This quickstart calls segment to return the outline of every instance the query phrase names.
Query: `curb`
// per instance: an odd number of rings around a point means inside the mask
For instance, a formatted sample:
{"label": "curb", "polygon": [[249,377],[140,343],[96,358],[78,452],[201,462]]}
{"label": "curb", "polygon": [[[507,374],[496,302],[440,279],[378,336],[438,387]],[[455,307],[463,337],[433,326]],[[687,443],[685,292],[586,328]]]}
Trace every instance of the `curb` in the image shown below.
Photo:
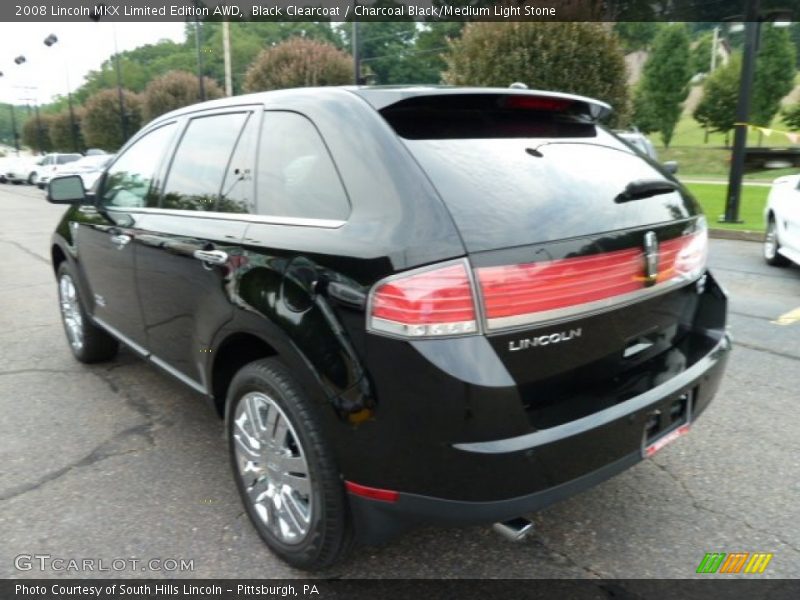
{"label": "curb", "polygon": [[756,242],[762,242],[764,238],[763,232],[756,231],[740,230],[719,229],[709,228],[709,236],[712,238]]}

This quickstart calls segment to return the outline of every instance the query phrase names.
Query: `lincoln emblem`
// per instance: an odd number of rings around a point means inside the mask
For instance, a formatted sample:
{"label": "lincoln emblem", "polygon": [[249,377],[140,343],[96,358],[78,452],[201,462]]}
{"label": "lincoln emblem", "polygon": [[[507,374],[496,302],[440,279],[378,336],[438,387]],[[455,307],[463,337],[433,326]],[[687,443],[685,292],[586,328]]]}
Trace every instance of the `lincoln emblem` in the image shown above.
{"label": "lincoln emblem", "polygon": [[647,287],[654,285],[657,281],[659,256],[658,251],[658,241],[656,235],[653,231],[648,231],[644,237],[645,276],[644,283]]}

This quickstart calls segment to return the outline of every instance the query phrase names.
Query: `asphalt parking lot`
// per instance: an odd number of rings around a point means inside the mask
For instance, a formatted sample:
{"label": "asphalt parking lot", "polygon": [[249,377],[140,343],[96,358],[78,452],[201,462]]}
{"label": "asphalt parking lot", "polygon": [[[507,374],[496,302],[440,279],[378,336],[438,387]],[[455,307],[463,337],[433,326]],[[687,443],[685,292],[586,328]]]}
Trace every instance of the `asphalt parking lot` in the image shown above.
{"label": "asphalt parking lot", "polygon": [[[88,367],[73,361],[63,335],[49,255],[49,237],[64,208],[47,204],[36,187],[0,185],[0,501],[0,577],[63,577],[62,571],[16,570],[13,559],[20,554],[44,554],[64,558],[192,559],[195,571],[179,573],[133,570],[93,574],[106,577],[304,577],[272,556],[249,524],[231,479],[221,423],[209,407],[193,392],[123,350],[115,362]],[[710,260],[713,271],[730,293],[730,323],[736,344],[718,397],[688,435],[647,461],[593,489],[534,515],[537,531],[520,544],[507,543],[488,527],[420,529],[382,548],[357,548],[347,562],[321,575],[331,577],[596,578],[691,577],[706,552],[774,552],[774,557],[762,577],[796,577],[800,571],[800,390],[797,381],[800,358],[800,322],[776,324],[778,317],[800,306],[800,268],[777,269],[765,266],[756,243],[713,239]]]}

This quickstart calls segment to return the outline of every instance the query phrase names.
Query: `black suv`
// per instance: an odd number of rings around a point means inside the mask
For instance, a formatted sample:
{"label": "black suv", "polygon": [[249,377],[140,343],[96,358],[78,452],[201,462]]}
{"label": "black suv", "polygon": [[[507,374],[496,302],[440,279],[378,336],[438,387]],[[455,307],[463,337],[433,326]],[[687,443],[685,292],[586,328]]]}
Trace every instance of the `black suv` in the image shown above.
{"label": "black suv", "polygon": [[473,523],[509,521],[621,472],[687,431],[715,394],[728,354],[725,295],[706,268],[707,232],[698,204],[670,174],[597,123],[611,108],[589,98],[526,90],[418,87],[352,87],[278,91],[207,102],[161,116],[132,138],[88,194],[75,175],[52,180],[48,200],[72,204],[51,240],[66,335],[75,357],[84,363],[111,359],[120,342],[204,395],[225,419],[235,480],[251,520],[270,548],[294,566],[318,569],[341,557],[352,539],[375,543],[419,522]]}

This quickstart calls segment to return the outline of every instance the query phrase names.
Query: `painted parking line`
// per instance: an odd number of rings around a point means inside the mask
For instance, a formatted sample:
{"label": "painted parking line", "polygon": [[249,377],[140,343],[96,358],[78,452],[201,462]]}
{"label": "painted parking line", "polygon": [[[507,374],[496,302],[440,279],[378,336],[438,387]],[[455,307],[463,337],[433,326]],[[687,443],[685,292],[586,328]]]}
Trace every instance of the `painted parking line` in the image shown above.
{"label": "painted parking line", "polygon": [[792,310],[779,316],[776,320],[772,321],[773,324],[782,325],[790,325],[800,321],[800,307]]}

